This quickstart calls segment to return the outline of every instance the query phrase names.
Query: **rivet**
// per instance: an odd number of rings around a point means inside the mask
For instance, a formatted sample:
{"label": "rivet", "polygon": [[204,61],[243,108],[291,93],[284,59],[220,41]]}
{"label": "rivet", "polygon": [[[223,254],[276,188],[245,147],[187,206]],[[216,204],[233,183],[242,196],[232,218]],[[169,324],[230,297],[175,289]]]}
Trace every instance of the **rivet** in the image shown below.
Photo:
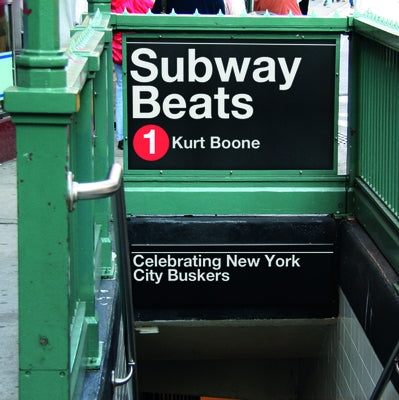
{"label": "rivet", "polygon": [[44,336],[42,336],[39,341],[42,346],[46,346],[48,343],[48,338]]}

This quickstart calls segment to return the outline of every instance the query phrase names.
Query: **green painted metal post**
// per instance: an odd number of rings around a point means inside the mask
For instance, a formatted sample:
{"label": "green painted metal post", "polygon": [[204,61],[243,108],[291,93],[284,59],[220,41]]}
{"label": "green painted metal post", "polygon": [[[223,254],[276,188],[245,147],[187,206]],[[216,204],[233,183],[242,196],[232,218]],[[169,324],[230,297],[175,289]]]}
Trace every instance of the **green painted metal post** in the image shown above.
{"label": "green painted metal post", "polygon": [[113,119],[114,111],[114,86],[113,73],[112,52],[112,48],[111,44],[106,48],[107,54],[107,84],[108,92],[107,90],[108,98],[108,107],[109,112],[107,121],[108,125],[108,132],[112,132],[108,136],[108,160],[111,166],[114,161],[115,157],[114,138],[114,117]]}
{"label": "green painted metal post", "polygon": [[[88,324],[88,357],[93,358],[98,357],[98,330],[94,298],[94,260],[93,255],[95,231],[94,230],[94,203],[91,201],[77,203],[75,212],[71,215],[72,229],[70,236],[72,241],[71,246],[71,253],[72,271],[74,271],[74,285],[78,291],[78,295],[75,300],[76,303],[80,302],[84,302],[85,306],[85,315],[91,317]],[[93,139],[92,126],[94,117],[93,112],[94,105],[93,92],[93,80],[89,79],[86,83],[80,95],[80,109],[79,116],[74,122],[74,131],[71,137],[71,170],[75,171],[75,179],[79,182],[94,182],[94,167],[92,157]],[[76,307],[75,303],[70,306]]]}
{"label": "green painted metal post", "polygon": [[[66,59],[59,47],[58,2],[47,0],[26,0],[28,14],[26,21],[26,47],[17,61],[19,90],[10,94],[8,109],[15,112],[13,117],[17,127],[18,179],[19,293],[20,399],[45,399],[49,396],[62,400],[69,398],[69,287],[69,272],[68,211],[65,205],[65,177],[67,166],[67,149],[69,117],[52,112],[53,105],[46,96],[46,90],[66,87]],[[63,106],[65,112],[73,112],[73,102],[64,98]],[[41,110],[47,114],[36,114],[34,108]]]}
{"label": "green painted metal post", "polygon": [[[98,338],[98,325],[95,308],[94,254],[95,224],[104,225],[101,229],[108,229],[108,211],[103,206],[97,209],[93,202],[81,202],[71,214],[67,204],[67,171],[73,171],[77,180],[87,182],[106,177],[113,154],[107,154],[109,130],[112,125],[108,120],[112,103],[109,87],[112,77],[109,66],[110,48],[101,56],[104,35],[89,26],[82,36],[77,36],[68,58],[59,47],[59,15],[58,2],[51,0],[27,0],[26,4],[27,14],[25,29],[26,47],[17,61],[18,86],[8,89],[5,95],[5,101],[17,128],[17,141],[19,253],[19,319],[20,373],[19,400],[38,400],[51,398],[65,400],[79,397],[86,360],[98,359],[101,354]],[[106,101],[95,101],[95,90],[106,97]],[[94,120],[98,124],[99,141],[95,143]],[[100,17],[105,32],[108,19]],[[82,47],[82,38],[89,41]],[[107,256],[111,256],[110,243]],[[108,44],[112,35],[108,32]]]}
{"label": "green painted metal post", "polygon": [[23,53],[17,60],[17,64],[19,67],[17,71],[18,85],[22,87],[34,87],[51,88],[66,87],[66,75],[64,69],[67,63],[67,59],[60,48],[59,33],[59,4],[57,1],[41,0],[26,0],[26,9],[27,16],[25,20],[25,45]]}
{"label": "green painted metal post", "polygon": [[[103,179],[108,174],[111,164],[109,154],[111,151],[113,159],[113,118],[109,118],[113,113],[113,98],[109,98],[109,93],[113,94],[112,81],[109,83],[109,76],[107,61],[108,56],[106,48],[101,57],[101,63],[103,67],[96,76],[94,83],[95,99],[94,97],[95,127],[94,168],[95,181]],[[95,273],[101,276],[111,276],[113,272],[111,254],[111,242],[109,236],[109,225],[110,203],[109,199],[98,199],[95,205],[96,221],[100,230],[100,239],[101,247],[99,256],[102,258],[98,264],[102,270]],[[104,113],[103,110],[108,110],[108,113]],[[110,144],[110,135],[112,141]],[[112,122],[111,127],[109,122]]]}
{"label": "green painted metal post", "polygon": [[19,293],[20,399],[46,399],[50,392],[53,398],[62,400],[68,398],[69,355],[69,338],[68,285],[69,263],[68,218],[65,202],[65,177],[67,138],[67,118],[41,117],[40,121],[35,117],[26,117],[22,115],[13,118],[17,125],[18,180]]}
{"label": "green painted metal post", "polygon": [[110,12],[111,2],[111,0],[87,0],[88,4],[88,11],[90,12],[94,12],[98,9],[102,12]]}

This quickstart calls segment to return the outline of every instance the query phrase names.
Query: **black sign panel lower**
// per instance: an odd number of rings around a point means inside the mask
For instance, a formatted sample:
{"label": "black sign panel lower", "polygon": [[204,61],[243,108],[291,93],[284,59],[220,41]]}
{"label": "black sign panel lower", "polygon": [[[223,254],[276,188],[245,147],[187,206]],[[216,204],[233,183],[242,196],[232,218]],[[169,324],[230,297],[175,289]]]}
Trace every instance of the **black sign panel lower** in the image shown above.
{"label": "black sign panel lower", "polygon": [[325,170],[333,168],[334,140],[334,117],[336,40],[246,40],[164,39],[138,39],[134,37],[126,37],[126,77],[128,152],[128,169],[187,170],[274,170],[307,169]]}
{"label": "black sign panel lower", "polygon": [[134,304],[137,309],[148,308],[160,309],[167,308],[176,310],[189,309],[215,310],[222,308],[228,309],[262,307],[310,308],[330,305],[335,295],[334,262],[334,253],[332,244],[290,244],[228,245],[135,245],[131,246],[131,258]]}

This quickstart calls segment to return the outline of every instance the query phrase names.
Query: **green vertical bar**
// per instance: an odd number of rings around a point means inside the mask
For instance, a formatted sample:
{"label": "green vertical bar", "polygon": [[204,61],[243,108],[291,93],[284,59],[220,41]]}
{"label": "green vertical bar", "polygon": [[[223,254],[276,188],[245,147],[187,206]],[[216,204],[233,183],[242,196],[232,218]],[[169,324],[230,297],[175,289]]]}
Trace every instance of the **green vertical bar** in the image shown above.
{"label": "green vertical bar", "polygon": [[359,174],[359,131],[358,122],[359,93],[360,81],[362,77],[359,66],[360,66],[360,56],[357,50],[359,47],[358,36],[351,32],[349,39],[349,50],[350,54],[349,61],[349,70],[348,93],[349,104],[348,113],[348,151],[349,155],[348,159],[349,167],[348,165],[349,179],[348,200],[347,209],[348,213],[352,213],[354,209],[354,195],[353,191],[355,179]]}
{"label": "green vertical bar", "polygon": [[45,52],[53,52],[57,54],[60,52],[59,27],[58,21],[59,11],[59,2],[50,0],[24,0],[26,20],[25,18],[25,29],[27,29],[30,34],[26,37],[24,48],[32,52],[42,53]]}
{"label": "green vertical bar", "polygon": [[59,29],[58,14],[59,16],[59,2],[51,0],[25,0],[24,5],[26,16],[24,20],[25,27],[24,32],[25,45],[21,55],[16,60],[17,68],[17,77],[18,85],[22,87],[41,87],[45,88],[66,87],[66,74],[64,68],[67,63],[67,59],[60,48]]}
{"label": "green vertical bar", "polygon": [[[72,266],[74,277],[73,284],[77,288],[76,301],[83,301],[86,305],[86,316],[96,319],[94,288],[94,262],[93,258],[94,244],[94,219],[93,215],[94,211],[93,201],[80,201],[76,203],[71,222],[72,225],[71,232],[72,247],[71,252]],[[71,138],[71,170],[75,173],[74,180],[81,183],[94,181],[93,158],[92,152],[93,146],[93,133],[92,129],[93,117],[93,80],[88,80],[81,92],[80,97],[80,110],[75,119],[74,124],[74,134]],[[98,330],[96,324],[92,324],[90,331],[88,354],[89,357],[96,357],[98,352]]]}
{"label": "green vertical bar", "polygon": [[[108,90],[112,90],[112,88],[108,88],[107,75],[107,64],[106,55],[104,52],[101,57],[101,69],[96,74],[94,82],[94,91],[95,95],[94,102],[95,130],[94,164],[94,176],[96,181],[106,179],[108,175],[110,168],[108,153],[108,135],[113,134],[109,130],[108,121],[109,117],[108,112]],[[109,199],[97,200],[95,205],[96,211],[96,222],[104,226],[108,224],[109,216],[108,218]]]}
{"label": "green vertical bar", "polygon": [[[106,179],[110,170],[111,165],[109,161],[109,135],[113,136],[113,131],[110,130],[109,119],[113,120],[113,115],[109,113],[109,101],[108,92],[114,90],[108,86],[107,50],[102,53],[100,62],[101,68],[97,73],[94,81],[95,99],[94,103],[95,115],[95,135],[94,160],[94,170],[95,180],[97,181]],[[111,273],[112,269],[111,254],[111,240],[109,234],[109,225],[110,201],[108,197],[105,199],[100,199],[95,202],[95,213],[96,223],[99,227],[100,233],[101,258],[97,261],[102,265],[95,265],[96,271],[96,275],[100,276],[104,274]]]}
{"label": "green vertical bar", "polygon": [[112,48],[110,44],[106,49],[107,55],[107,85],[109,89],[107,93],[108,95],[108,133],[109,131],[108,140],[108,147],[109,151],[108,155],[110,165],[114,162],[115,158],[114,135],[114,88],[113,71],[112,52]]}

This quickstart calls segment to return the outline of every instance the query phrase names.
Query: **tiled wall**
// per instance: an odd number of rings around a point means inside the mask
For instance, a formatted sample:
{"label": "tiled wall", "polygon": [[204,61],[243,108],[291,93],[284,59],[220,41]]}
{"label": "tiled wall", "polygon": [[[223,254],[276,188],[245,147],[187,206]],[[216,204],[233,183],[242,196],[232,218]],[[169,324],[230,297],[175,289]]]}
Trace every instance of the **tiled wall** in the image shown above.
{"label": "tiled wall", "polygon": [[[331,390],[325,393],[325,398],[329,399],[333,398],[341,400],[367,400],[369,399],[380,376],[383,368],[350,305],[342,291],[340,291],[340,316],[337,329],[332,331],[326,347],[327,353],[327,363],[329,371],[324,368],[325,373],[331,376],[331,369],[335,370],[335,395],[332,395]],[[381,397],[382,400],[395,400],[399,399],[399,395],[391,383],[389,383]],[[333,382],[327,377],[328,381]]]}

